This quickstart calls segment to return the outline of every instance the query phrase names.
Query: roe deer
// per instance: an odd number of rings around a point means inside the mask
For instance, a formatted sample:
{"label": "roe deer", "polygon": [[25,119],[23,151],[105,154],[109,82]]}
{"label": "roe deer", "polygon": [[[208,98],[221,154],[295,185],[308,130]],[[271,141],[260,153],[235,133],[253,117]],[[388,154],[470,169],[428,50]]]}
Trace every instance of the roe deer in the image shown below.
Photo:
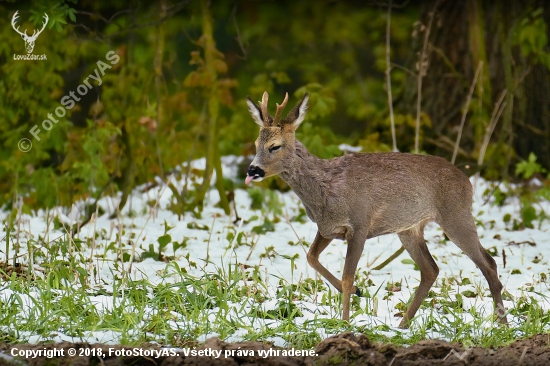
{"label": "roe deer", "polygon": [[[275,117],[270,116],[267,109],[268,95],[265,91],[259,107],[247,96],[248,109],[253,119],[260,127],[259,136],[255,142],[257,153],[248,170],[245,184],[278,174],[292,188],[302,201],[309,218],[318,225],[318,231],[307,255],[308,263],[343,294],[343,319],[349,321],[349,307],[351,294],[361,295],[353,284],[355,272],[366,240],[383,234],[396,233],[407,251],[421,270],[421,282],[399,327],[407,327],[438,276],[439,270],[427,247],[423,234],[425,225],[431,221],[437,222],[446,234],[479,268],[488,282],[496,307],[496,313],[502,323],[507,323],[501,295],[502,285],[498,277],[496,262],[480,244],[471,210],[472,204],[473,188],[467,176],[445,159],[434,156],[392,152],[388,153],[354,153],[327,160],[312,155],[295,137],[295,131],[305,118],[309,97],[306,93],[301,102],[282,120],[282,112],[288,101],[288,92],[281,106],[277,104]],[[320,254],[333,239],[347,240],[348,245],[341,282],[318,261]]]}

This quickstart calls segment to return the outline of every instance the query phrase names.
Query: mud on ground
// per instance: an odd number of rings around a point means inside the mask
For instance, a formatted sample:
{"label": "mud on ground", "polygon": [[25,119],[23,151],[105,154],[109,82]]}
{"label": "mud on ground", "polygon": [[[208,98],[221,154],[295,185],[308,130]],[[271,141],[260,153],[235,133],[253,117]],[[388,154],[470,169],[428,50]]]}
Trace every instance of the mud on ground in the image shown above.
{"label": "mud on ground", "polygon": [[[167,349],[158,346],[128,347],[98,344],[76,343],[68,343],[28,345],[0,344],[0,365],[117,365],[153,365],[166,366],[189,365],[247,365],[284,365],[291,366],[306,365],[310,366],[331,365],[494,365],[502,366],[513,365],[550,365],[550,334],[542,334],[526,339],[516,341],[508,346],[496,349],[486,348],[465,348],[444,341],[434,340],[422,341],[410,347],[399,347],[374,343],[362,334],[345,333],[325,339],[313,350],[305,350],[317,355],[292,355],[292,351],[270,346],[259,342],[226,343],[216,338],[211,338],[201,345],[194,348]],[[33,351],[55,350],[59,353],[63,353],[63,357],[13,357],[10,355]],[[123,352],[129,353],[138,352],[146,353],[165,352],[157,357],[149,355],[137,355],[115,356]],[[192,351],[208,355],[204,356],[184,355]],[[100,352],[106,356],[101,358],[96,355]],[[263,358],[270,349],[271,355]],[[75,351],[77,356],[68,356]],[[179,353],[170,357],[170,352]]]}

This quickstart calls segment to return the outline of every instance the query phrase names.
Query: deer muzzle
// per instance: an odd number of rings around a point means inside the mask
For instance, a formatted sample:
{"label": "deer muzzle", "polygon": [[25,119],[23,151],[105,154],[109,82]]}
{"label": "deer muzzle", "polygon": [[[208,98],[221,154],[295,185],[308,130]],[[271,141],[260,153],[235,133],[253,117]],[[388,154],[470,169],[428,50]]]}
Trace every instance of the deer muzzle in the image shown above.
{"label": "deer muzzle", "polygon": [[261,181],[265,175],[265,171],[259,167],[254,165],[251,165],[248,170],[247,172],[247,176],[245,180],[245,184],[249,184],[252,181]]}

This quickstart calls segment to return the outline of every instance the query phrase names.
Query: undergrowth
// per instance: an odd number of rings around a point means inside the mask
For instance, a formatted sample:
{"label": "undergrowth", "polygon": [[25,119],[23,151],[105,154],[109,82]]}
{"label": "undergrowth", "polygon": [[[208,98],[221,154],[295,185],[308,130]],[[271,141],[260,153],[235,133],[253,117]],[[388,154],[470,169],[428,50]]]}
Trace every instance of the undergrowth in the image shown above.
{"label": "undergrowth", "polygon": [[[44,216],[47,225],[65,232],[59,237],[49,237],[50,228],[38,236],[16,209],[3,218],[5,246],[3,252],[11,254],[0,266],[0,341],[7,342],[71,339],[75,341],[105,341],[133,345],[151,341],[174,346],[183,346],[214,335],[226,340],[266,341],[304,349],[311,348],[329,335],[347,331],[362,332],[375,341],[408,344],[431,338],[442,338],[468,346],[498,347],[519,338],[546,332],[550,329],[547,292],[547,273],[540,273],[518,293],[505,292],[504,297],[508,302],[508,327],[494,322],[493,307],[488,305],[486,284],[469,278],[464,274],[440,277],[408,330],[398,329],[379,316],[381,310],[400,318],[407,307],[407,300],[392,302],[409,285],[406,280],[383,275],[369,268],[358,271],[355,281],[363,296],[351,298],[352,322],[341,321],[341,294],[319,277],[295,279],[296,262],[307,250],[309,243],[297,235],[296,240],[265,247],[256,264],[246,264],[260,240],[282,223],[290,230],[307,220],[303,207],[289,212],[281,195],[265,188],[248,189],[251,212],[235,224],[216,225],[216,215],[209,225],[194,215],[186,223],[190,235],[175,238],[172,226],[164,220],[162,236],[146,239],[142,237],[143,230],[129,214],[129,221],[119,217],[112,221],[111,230],[97,229],[93,218],[85,235],[73,236],[70,228],[50,212],[33,213]],[[539,202],[550,197],[550,180],[539,181],[533,189],[532,183],[491,185],[483,195],[488,204],[497,208],[512,203],[519,205],[518,215],[504,214],[502,219],[508,232],[541,227],[549,217]],[[530,179],[543,172],[533,160],[518,166],[518,174]],[[291,275],[288,279],[269,270],[270,263],[277,259],[287,260]],[[225,241],[225,252],[210,253],[209,247],[212,236]],[[281,244],[304,249],[294,255],[278,254]],[[153,216],[159,211],[157,199],[140,213]],[[414,261],[405,258],[400,265],[409,266],[413,276],[419,277]],[[238,257],[235,250],[244,248],[249,251],[248,258]],[[491,228],[496,224],[478,219],[478,227]],[[202,231],[207,239],[200,243],[194,235]],[[496,248],[487,248],[492,256],[501,255]],[[210,260],[222,256],[221,266]],[[531,262],[538,263],[546,259],[535,257]],[[438,245],[446,245],[447,239],[443,237]],[[514,269],[511,274],[521,274],[521,269]]]}

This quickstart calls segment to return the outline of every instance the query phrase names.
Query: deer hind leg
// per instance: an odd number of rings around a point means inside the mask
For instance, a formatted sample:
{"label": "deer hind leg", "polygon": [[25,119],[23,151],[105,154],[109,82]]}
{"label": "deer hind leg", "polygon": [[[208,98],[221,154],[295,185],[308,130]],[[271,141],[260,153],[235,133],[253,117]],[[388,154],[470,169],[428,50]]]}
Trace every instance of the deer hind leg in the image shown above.
{"label": "deer hind leg", "polygon": [[[318,231],[316,236],[307,254],[307,259],[309,264],[319,273],[327,280],[340,292],[342,292],[342,281],[338,279],[322,265],[319,261],[319,256],[326,248],[333,239],[324,238]],[[359,290],[354,287],[353,293],[360,295]]]}
{"label": "deer hind leg", "polygon": [[489,288],[495,304],[497,317],[501,323],[507,324],[501,292],[503,287],[498,277],[496,262],[487,252],[480,243],[473,217],[469,210],[458,216],[454,216],[451,218],[438,220],[440,225],[451,241],[453,241],[479,268],[489,284]]}
{"label": "deer hind leg", "polygon": [[422,302],[427,296],[439,273],[439,269],[428,249],[423,236],[424,223],[422,223],[411,229],[397,233],[404,247],[420,269],[421,275],[421,281],[414,295],[413,299],[406,312],[399,326],[401,328],[407,328],[410,321],[415,315]]}
{"label": "deer hind leg", "polygon": [[349,321],[350,305],[350,298],[352,294],[357,293],[357,288],[353,284],[358,263],[362,254],[367,236],[360,235],[356,232],[351,239],[348,239],[348,244],[342,278],[343,308],[342,319],[348,321]]}

